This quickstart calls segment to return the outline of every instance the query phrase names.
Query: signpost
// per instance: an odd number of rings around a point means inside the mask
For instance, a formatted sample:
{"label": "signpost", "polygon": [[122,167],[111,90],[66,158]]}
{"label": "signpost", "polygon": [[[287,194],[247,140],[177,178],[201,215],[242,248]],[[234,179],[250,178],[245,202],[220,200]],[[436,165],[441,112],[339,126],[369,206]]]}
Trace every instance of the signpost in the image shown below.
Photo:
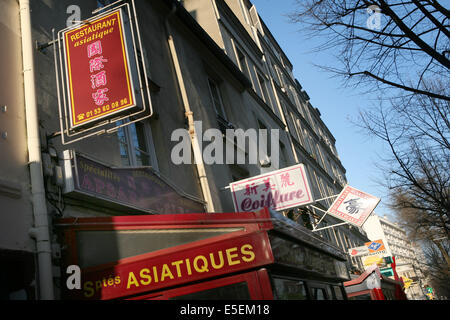
{"label": "signpost", "polygon": [[235,182],[230,184],[234,206],[236,212],[249,211],[256,211],[266,206],[277,211],[308,204],[314,202],[307,178],[303,163],[296,165],[253,177]]}

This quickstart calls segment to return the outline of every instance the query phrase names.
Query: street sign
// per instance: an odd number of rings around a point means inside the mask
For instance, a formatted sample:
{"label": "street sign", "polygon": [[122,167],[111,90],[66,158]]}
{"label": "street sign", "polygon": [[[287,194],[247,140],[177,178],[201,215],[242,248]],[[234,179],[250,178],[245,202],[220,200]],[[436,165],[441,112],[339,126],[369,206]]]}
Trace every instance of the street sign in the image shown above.
{"label": "street sign", "polygon": [[380,199],[350,186],[347,184],[327,211],[327,213],[332,215],[337,218],[359,227],[361,227],[378,204]]}
{"label": "street sign", "polygon": [[268,207],[276,211],[305,205],[314,202],[303,163],[285,168],[231,183],[230,188],[236,213],[237,212],[248,211],[255,211],[264,207]]}

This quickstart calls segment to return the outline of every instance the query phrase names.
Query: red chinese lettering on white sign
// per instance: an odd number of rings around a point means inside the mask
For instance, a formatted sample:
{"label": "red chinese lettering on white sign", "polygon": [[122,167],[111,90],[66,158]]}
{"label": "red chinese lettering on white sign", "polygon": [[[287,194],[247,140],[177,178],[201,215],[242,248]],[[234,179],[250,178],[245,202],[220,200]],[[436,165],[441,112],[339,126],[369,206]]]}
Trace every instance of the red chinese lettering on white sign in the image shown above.
{"label": "red chinese lettering on white sign", "polygon": [[276,211],[304,205],[314,202],[308,182],[303,163],[261,175],[231,183],[230,187],[236,212],[255,211],[264,207],[268,207]]}

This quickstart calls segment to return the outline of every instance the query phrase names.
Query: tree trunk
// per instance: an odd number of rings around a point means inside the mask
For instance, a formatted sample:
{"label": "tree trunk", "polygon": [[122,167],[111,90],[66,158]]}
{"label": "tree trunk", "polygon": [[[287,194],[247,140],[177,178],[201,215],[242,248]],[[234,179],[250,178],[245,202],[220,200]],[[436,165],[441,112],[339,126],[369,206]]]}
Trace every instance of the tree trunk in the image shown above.
{"label": "tree trunk", "polygon": [[450,259],[447,252],[446,252],[445,248],[444,248],[439,240],[432,240],[435,245],[436,245],[443,256],[446,262],[448,267],[450,267]]}

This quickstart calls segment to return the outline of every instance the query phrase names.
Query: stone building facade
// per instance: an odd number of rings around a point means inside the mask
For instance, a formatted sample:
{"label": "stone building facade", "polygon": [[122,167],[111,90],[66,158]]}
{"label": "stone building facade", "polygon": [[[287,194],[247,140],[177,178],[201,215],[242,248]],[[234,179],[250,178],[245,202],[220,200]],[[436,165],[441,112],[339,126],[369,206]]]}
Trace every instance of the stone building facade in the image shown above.
{"label": "stone building facade", "polygon": [[[100,201],[65,196],[61,173],[67,150],[72,150],[110,167],[151,167],[154,173],[177,188],[178,192],[203,203],[206,212],[234,212],[230,191],[226,188],[231,182],[300,163],[305,165],[314,199],[328,198],[314,204],[325,210],[331,205],[333,195],[337,195],[346,183],[345,169],[340,160],[335,145],[335,139],[322,120],[319,109],[311,105],[308,95],[293,74],[293,66],[251,2],[246,0],[184,0],[135,1],[137,9],[143,48],[139,53],[145,59],[154,114],[149,119],[126,126],[113,133],[91,137],[69,145],[63,145],[59,137],[60,133],[52,31],[66,28],[74,14],[80,13],[80,20],[89,18],[94,10],[108,5],[109,1],[81,0],[50,0],[22,1],[6,0],[0,3],[0,41],[5,45],[0,57],[1,68],[9,77],[2,77],[0,89],[0,147],[0,206],[0,254],[2,275],[17,271],[18,277],[9,277],[2,284],[1,297],[39,298],[50,299],[59,297],[59,290],[36,276],[40,267],[37,256],[46,256],[52,266],[50,276],[57,284],[64,271],[59,268],[64,250],[53,224],[54,220],[63,217],[95,217],[127,214],[125,210],[103,205]],[[203,132],[211,128],[279,130],[279,159],[273,159],[274,151],[261,156],[258,164],[231,164],[217,163],[201,166],[197,163],[173,164],[172,151],[177,142],[170,139],[175,129],[188,128],[191,121],[201,121]],[[343,250],[361,245],[368,240],[363,230],[346,225],[320,231],[320,235]],[[27,107],[30,103],[29,73],[33,77],[36,114],[34,120],[39,132],[38,145],[42,154],[30,165],[30,120]],[[316,223],[323,213],[311,208],[297,208],[283,213],[306,227]],[[27,12],[30,16],[31,40],[27,44],[22,41],[27,25],[21,25]],[[48,224],[48,235],[45,240],[33,231],[38,220],[42,229]],[[36,177],[29,173],[32,167],[40,171],[41,189],[33,189]],[[245,154],[235,143],[224,138],[223,144]],[[337,219],[327,216],[320,226],[337,224]],[[45,215],[36,214],[36,198],[40,200]],[[360,261],[348,259],[348,268],[360,267]],[[24,68],[26,54],[33,57],[31,67]]]}

